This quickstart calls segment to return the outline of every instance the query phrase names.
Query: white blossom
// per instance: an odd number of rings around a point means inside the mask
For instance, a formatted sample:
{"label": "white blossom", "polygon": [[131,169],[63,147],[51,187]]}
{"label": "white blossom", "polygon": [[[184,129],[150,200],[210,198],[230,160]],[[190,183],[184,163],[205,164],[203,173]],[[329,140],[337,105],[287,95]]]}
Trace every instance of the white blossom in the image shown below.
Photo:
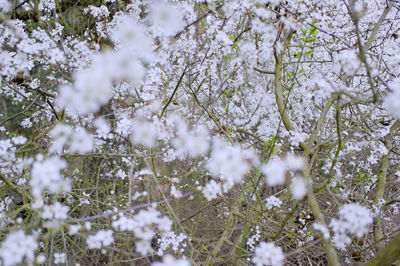
{"label": "white blossom", "polygon": [[54,263],[57,264],[62,264],[60,263],[64,264],[66,261],[66,254],[64,253],[54,253]]}
{"label": "white blossom", "polygon": [[287,171],[285,162],[281,160],[277,159],[274,159],[269,162],[261,168],[262,172],[265,176],[267,185],[271,186],[282,185],[286,182],[286,171]]}
{"label": "white blossom", "polygon": [[164,0],[154,0],[154,2],[150,4],[150,16],[151,20],[157,28],[161,33],[163,35],[169,36],[176,33],[183,28],[184,23],[182,10],[179,6],[179,4],[175,4],[169,3]]}
{"label": "white blossom", "polygon": [[32,188],[33,194],[35,197],[40,198],[42,192],[47,191],[52,194],[60,193],[66,191],[70,191],[70,182],[64,178],[60,171],[66,167],[66,162],[58,157],[51,157],[44,160],[39,160],[34,163],[32,169],[32,177],[30,181],[30,184]]}
{"label": "white blossom", "polygon": [[11,232],[1,244],[0,251],[0,256],[5,266],[12,265],[16,265],[21,263],[25,260],[27,262],[33,262],[35,257],[34,256],[34,252],[38,249],[38,245],[36,241],[36,237],[32,235],[26,235],[22,229],[17,231]]}
{"label": "white blossom", "polygon": [[203,193],[205,197],[208,201],[212,200],[218,197],[218,195],[220,195],[222,194],[221,185],[216,182],[217,181],[211,180],[203,189]]}
{"label": "white blossom", "polygon": [[163,257],[163,261],[161,262],[156,262],[152,263],[152,266],[190,266],[190,264],[187,260],[183,259],[175,259],[172,255],[168,254]]}
{"label": "white blossom", "polygon": [[336,247],[340,249],[344,249],[347,245],[351,243],[351,239],[348,234],[353,235],[359,239],[369,231],[369,226],[372,225],[373,220],[372,216],[370,212],[367,208],[355,203],[350,203],[342,206],[338,213],[339,217],[338,219],[334,218],[331,221],[329,225],[332,229],[335,234],[333,238],[333,242]]}
{"label": "white blossom", "polygon": [[271,242],[265,243],[267,242],[261,242],[257,248],[255,249],[255,253],[253,257],[252,256],[252,261],[256,266],[271,265],[276,266],[283,265],[284,261],[284,255],[281,248],[274,245],[275,244]]}
{"label": "white blossom", "polygon": [[88,236],[86,240],[86,242],[88,245],[89,249],[100,249],[101,247],[105,247],[110,245],[114,242],[113,233],[111,230],[101,230],[96,233],[96,234]]}
{"label": "white blossom", "polygon": [[307,181],[305,178],[297,176],[298,177],[293,178],[292,182],[290,186],[290,191],[294,199],[299,200],[300,200],[306,195],[307,191]]}
{"label": "white blossom", "polygon": [[280,208],[282,204],[282,201],[278,198],[274,196],[268,196],[270,197],[266,198],[266,206],[268,210],[270,210],[274,208],[275,207]]}

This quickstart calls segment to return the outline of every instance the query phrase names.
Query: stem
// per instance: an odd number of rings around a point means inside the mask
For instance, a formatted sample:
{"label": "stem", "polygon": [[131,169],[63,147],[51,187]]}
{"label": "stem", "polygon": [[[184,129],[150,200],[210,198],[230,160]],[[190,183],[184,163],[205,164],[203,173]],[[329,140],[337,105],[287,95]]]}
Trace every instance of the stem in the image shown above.
{"label": "stem", "polygon": [[[316,221],[327,227],[325,220],[316,198],[313,191],[312,180],[311,175],[310,177],[309,167],[307,164],[304,171],[303,170],[303,175],[307,180],[307,194],[306,194],[308,202]],[[323,241],[324,245],[327,255],[328,260],[330,265],[340,265],[339,262],[336,250],[334,248],[330,240],[331,239],[327,239],[323,238]]]}
{"label": "stem", "polygon": [[381,16],[378,21],[375,25],[373,30],[365,45],[365,50],[368,50],[370,47],[372,43],[375,39],[377,34],[378,33],[381,26],[386,17],[390,10],[390,5],[388,5],[384,10]]}
{"label": "stem", "polygon": [[[279,112],[286,130],[291,131],[295,130],[290,120],[284,104],[282,93],[282,60],[283,54],[288,46],[289,43],[294,32],[290,32],[285,41],[284,46],[282,52],[278,54],[274,46],[274,55],[276,63],[275,66],[275,95]],[[325,220],[316,198],[314,194],[312,183],[312,179],[310,175],[309,165],[309,156],[311,153],[311,148],[312,142],[308,141],[309,142],[301,142],[299,146],[304,150],[303,156],[306,162],[305,168],[303,172],[303,176],[307,179],[307,197],[308,203],[317,222],[318,222],[326,226]],[[331,243],[330,239],[323,239],[324,246],[326,251],[328,260],[331,265],[340,265],[336,251]],[[326,116],[327,111],[320,115],[321,116],[315,129],[318,130],[323,121]]]}
{"label": "stem", "polygon": [[363,265],[365,266],[385,265],[390,265],[395,262],[400,258],[400,234],[397,234],[389,243],[385,248],[379,251],[377,255],[370,260]]}
{"label": "stem", "polygon": [[215,245],[213,249],[209,254],[204,265],[214,265],[217,261],[214,259],[218,258],[218,254],[219,252],[222,248],[224,243],[229,240],[230,237],[233,232],[234,228],[234,226],[236,223],[236,213],[239,213],[240,207],[244,201],[244,197],[242,193],[234,204],[227,219],[226,218],[225,228],[220,238],[216,244]]}
{"label": "stem", "polygon": [[[391,149],[393,148],[392,137],[393,132],[397,129],[400,124],[397,120],[390,128],[390,134],[387,135],[385,139],[385,145],[388,151],[389,152],[382,157],[380,169],[380,173],[378,177],[378,181],[375,195],[374,204],[378,204],[380,200],[384,199],[384,193],[386,184],[389,156]],[[376,250],[378,251],[383,250],[385,246],[384,241],[380,241],[385,238],[383,233],[382,226],[382,220],[379,214],[374,219],[374,226],[373,230],[374,234],[374,239],[376,243]]]}

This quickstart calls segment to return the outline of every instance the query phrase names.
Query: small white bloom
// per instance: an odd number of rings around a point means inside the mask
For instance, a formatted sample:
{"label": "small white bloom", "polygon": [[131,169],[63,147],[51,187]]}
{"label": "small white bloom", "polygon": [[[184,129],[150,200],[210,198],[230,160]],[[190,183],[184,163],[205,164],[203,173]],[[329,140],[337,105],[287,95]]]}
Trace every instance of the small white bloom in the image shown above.
{"label": "small white bloom", "polygon": [[285,178],[287,168],[285,162],[279,159],[275,159],[270,161],[265,165],[261,168],[262,173],[266,176],[266,181],[267,185],[271,186],[282,185],[285,183],[286,177]]}
{"label": "small white bloom", "polygon": [[83,227],[79,224],[75,224],[77,225],[70,225],[69,228],[68,234],[70,235],[74,235],[78,233],[81,229]]}
{"label": "small white bloom", "polygon": [[0,251],[0,256],[5,266],[18,264],[23,263],[24,259],[28,262],[33,262],[34,258],[34,254],[38,246],[35,237],[31,235],[25,235],[24,230],[20,230],[13,232],[11,232],[1,244]]}
{"label": "small white bloom", "polygon": [[288,155],[285,159],[285,161],[286,165],[289,170],[301,170],[304,168],[305,164],[304,159],[300,156],[292,155]]}
{"label": "small white bloom", "polygon": [[135,248],[136,252],[137,252],[143,256],[144,256],[152,252],[153,250],[151,246],[151,241],[146,240],[143,240],[135,242]]}
{"label": "small white bloom", "polygon": [[222,194],[221,186],[216,181],[212,180],[203,188],[203,193],[207,200],[209,201],[214,199],[218,197],[217,196]]}
{"label": "small white bloom", "polygon": [[66,261],[66,254],[64,253],[55,253],[54,256],[54,263],[56,264],[65,263]]}
{"label": "small white bloom", "polygon": [[62,205],[61,203],[57,202],[55,202],[55,203],[51,205],[47,205],[43,206],[43,213],[42,211],[41,216],[44,220],[45,219],[66,220],[68,217],[68,206]]}
{"label": "small white bloom", "polygon": [[349,234],[353,235],[359,238],[368,233],[369,227],[373,222],[372,214],[367,208],[355,203],[343,205],[339,211],[339,219],[332,219],[329,225],[332,229],[335,234],[333,238],[333,242],[335,246],[340,249],[344,249],[347,245],[351,243],[351,239],[349,236]]}
{"label": "small white bloom", "polygon": [[182,234],[177,235],[173,232],[166,232],[168,233],[164,233],[162,237],[158,240],[159,248],[157,252],[158,255],[161,256],[163,255],[165,251],[171,247],[174,252],[177,252],[180,246],[182,246],[182,248],[186,248],[186,243],[182,242],[187,238],[187,236],[181,233]]}
{"label": "small white bloom", "polygon": [[25,137],[21,136],[16,136],[18,137],[13,137],[12,140],[15,145],[22,145],[26,143],[27,139]]}
{"label": "small white bloom", "polygon": [[284,255],[281,248],[274,245],[275,244],[271,242],[265,243],[267,242],[261,242],[257,248],[255,250],[255,254],[252,259],[252,261],[256,266],[260,266],[269,265],[278,266],[283,265],[284,261]]}
{"label": "small white bloom", "polygon": [[90,152],[93,148],[93,141],[92,137],[86,130],[82,128],[78,128],[74,133],[71,140],[70,145],[70,150],[71,152],[75,152],[80,154],[84,154]]}
{"label": "small white bloom", "polygon": [[161,262],[155,262],[151,265],[154,266],[190,266],[190,264],[187,260],[183,259],[175,259],[172,255],[168,254],[163,257],[163,261]]}
{"label": "small white bloom", "polygon": [[36,263],[39,264],[44,264],[46,260],[46,256],[42,254],[41,254],[37,256],[36,259]]}
{"label": "small white bloom", "polygon": [[102,247],[111,245],[114,242],[113,233],[111,230],[99,230],[95,235],[91,235],[87,237],[86,242],[88,245],[89,249],[99,249]]}
{"label": "small white bloom", "polygon": [[316,222],[314,224],[313,222],[313,226],[312,224],[314,230],[319,231],[323,234],[323,238],[325,239],[329,239],[330,237],[330,233],[327,227],[320,223]]}
{"label": "small white bloom", "polygon": [[274,208],[275,207],[280,208],[281,204],[282,206],[282,201],[278,198],[274,196],[271,196],[266,199],[266,206],[268,210],[270,210]]}
{"label": "small white bloom", "polygon": [[181,29],[182,29],[184,24],[183,19],[183,15],[182,11],[177,4],[172,4],[162,0],[158,0],[154,2],[156,3],[152,3],[150,7],[150,16],[153,23],[159,28],[162,35],[170,36],[176,33]]}
{"label": "small white bloom", "polygon": [[292,195],[294,199],[299,200],[300,200],[306,195],[307,189],[307,181],[305,178],[297,176],[298,177],[293,178],[292,182],[290,186],[290,190]]}

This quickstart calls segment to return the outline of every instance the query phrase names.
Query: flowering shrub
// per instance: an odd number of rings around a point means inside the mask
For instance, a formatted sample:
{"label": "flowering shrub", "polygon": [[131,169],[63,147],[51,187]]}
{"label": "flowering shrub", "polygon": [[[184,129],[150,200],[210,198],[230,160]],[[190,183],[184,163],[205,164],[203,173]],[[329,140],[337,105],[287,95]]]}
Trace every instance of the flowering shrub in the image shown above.
{"label": "flowering shrub", "polygon": [[158,265],[267,265],[346,264],[389,265],[400,259],[399,210],[400,47],[398,11],[400,4],[395,0],[301,1],[259,0],[176,0],[106,1],[0,0],[0,91],[2,96],[0,120],[0,265],[34,264],[83,265],[121,264]]}

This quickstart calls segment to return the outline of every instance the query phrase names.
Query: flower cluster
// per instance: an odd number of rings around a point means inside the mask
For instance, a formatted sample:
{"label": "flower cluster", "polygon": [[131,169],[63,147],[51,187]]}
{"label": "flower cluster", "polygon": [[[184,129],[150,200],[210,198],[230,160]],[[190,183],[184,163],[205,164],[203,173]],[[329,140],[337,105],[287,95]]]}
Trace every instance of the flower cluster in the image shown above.
{"label": "flower cluster", "polygon": [[262,172],[265,176],[267,185],[272,186],[283,185],[286,181],[286,175],[287,171],[295,171],[303,169],[304,165],[304,160],[300,157],[291,155],[283,159],[274,159],[270,161],[261,168]]}
{"label": "flower cluster", "polygon": [[275,207],[280,208],[282,204],[282,201],[278,198],[274,196],[268,196],[270,197],[266,198],[266,206],[268,210],[270,210],[274,208]]}
{"label": "flower cluster", "polygon": [[89,249],[100,249],[101,247],[105,247],[110,245],[114,242],[113,233],[111,230],[101,230],[97,232],[96,233],[96,234],[88,236],[86,240],[87,246],[88,244]]}
{"label": "flower cluster", "polygon": [[329,239],[330,237],[330,233],[328,228],[324,225],[320,223],[316,222],[315,224],[314,222],[312,226],[314,230],[319,231],[322,233],[324,239]]}
{"label": "flower cluster", "polygon": [[62,169],[66,168],[67,165],[65,161],[56,156],[45,159],[41,156],[39,156],[37,161],[33,164],[32,169],[30,184],[32,188],[32,192],[34,196],[37,201],[37,207],[41,207],[42,193],[46,191],[51,194],[55,194],[65,192],[70,190],[70,184],[69,180],[65,179],[60,172]]}
{"label": "flower cluster", "polygon": [[49,149],[49,153],[55,152],[59,153],[63,152],[64,145],[69,144],[69,151],[72,153],[76,153],[83,154],[89,152],[93,149],[93,141],[91,135],[83,128],[77,128],[73,129],[71,126],[63,124],[58,124],[49,132],[49,136],[51,137],[53,141],[51,146]]}
{"label": "flower cluster", "polygon": [[25,260],[28,264],[34,261],[35,256],[34,255],[35,251],[38,249],[38,245],[36,241],[36,237],[33,235],[26,235],[23,230],[18,230],[10,233],[2,243],[0,249],[0,256],[5,266],[20,264]]}
{"label": "flower cluster", "polygon": [[367,208],[355,203],[350,204],[346,204],[342,206],[338,213],[339,217],[338,219],[333,218],[329,225],[332,229],[335,234],[333,238],[333,242],[336,247],[340,249],[345,249],[346,246],[351,243],[351,239],[349,235],[353,235],[359,239],[369,231],[369,226],[372,224],[373,220],[372,216],[370,212]]}
{"label": "flower cluster", "polygon": [[62,264],[60,263],[64,264],[65,263],[67,258],[66,259],[66,254],[64,253],[54,253],[54,263],[57,264]]}
{"label": "flower cluster", "polygon": [[234,185],[242,182],[245,176],[250,170],[253,165],[258,165],[258,158],[252,150],[244,150],[238,145],[231,145],[219,138],[215,138],[213,141],[213,145],[210,157],[207,163],[206,167],[214,177],[221,179],[222,185],[212,180],[204,187],[204,193],[208,200],[211,200],[223,192],[225,193],[231,189]]}
{"label": "flower cluster", "polygon": [[135,236],[139,239],[135,244],[137,252],[143,255],[146,255],[153,251],[151,246],[151,242],[155,235],[156,231],[163,233],[171,231],[172,221],[166,216],[161,216],[161,213],[153,208],[150,208],[146,210],[141,210],[136,214],[131,217],[126,215],[122,215],[116,220],[111,224],[115,229],[121,231],[129,231],[133,232]]}
{"label": "flower cluster", "polygon": [[46,220],[50,220],[47,224],[48,227],[53,227],[58,225],[59,223],[68,218],[68,206],[63,205],[59,202],[55,202],[54,204],[50,205],[44,205],[43,208],[43,212],[41,213],[41,217]]}
{"label": "flower cluster", "polygon": [[175,259],[172,255],[168,254],[163,257],[163,261],[161,262],[156,262],[152,263],[152,266],[190,266],[190,264],[187,260],[183,259]]}
{"label": "flower cluster", "polygon": [[[385,244],[379,239],[380,232],[394,233],[399,214],[396,183],[399,158],[400,78],[400,45],[397,1],[367,1],[202,0],[78,1],[35,0],[0,0],[0,184],[0,231],[4,233],[0,245],[1,265],[90,263],[91,258],[98,258],[97,263],[133,260],[138,264],[149,264],[149,256],[164,256],[155,265],[190,265],[186,257],[195,265],[244,264],[243,256],[219,257],[229,251],[230,256],[238,252],[238,243],[247,240],[247,249],[255,255],[246,259],[257,265],[305,264],[303,255],[295,250],[313,239],[313,230],[321,233],[325,242],[332,242],[346,260],[352,257],[351,238],[366,236],[366,243]],[[333,217],[336,205],[343,206],[328,227],[323,219],[309,227],[312,217]],[[375,226],[378,234],[367,234],[373,217],[383,220]],[[334,265],[337,252],[325,246],[329,262]],[[318,252],[313,260],[317,264],[326,263],[325,254]],[[276,243],[261,242],[270,232],[275,232]],[[348,204],[349,199],[371,204],[370,210],[355,203]],[[374,255],[372,249],[359,260],[367,260]],[[80,249],[78,243],[87,243],[89,248]],[[315,242],[316,247],[323,247],[323,242]],[[293,217],[295,222],[287,222],[287,217]]]}
{"label": "flower cluster", "polygon": [[399,118],[400,118],[400,79],[397,79],[392,81],[389,85],[392,92],[389,94],[384,98],[384,103],[386,108],[394,117]]}
{"label": "flower cluster", "polygon": [[183,242],[188,237],[182,233],[181,232],[178,236],[173,232],[166,232],[157,241],[159,245],[159,249],[157,251],[158,256],[162,256],[166,250],[171,247],[175,254],[178,250],[183,253],[184,250],[187,245],[187,243]]}
{"label": "flower cluster", "polygon": [[285,258],[281,248],[274,245],[275,244],[271,242],[265,243],[267,242],[260,242],[259,246],[255,249],[255,253],[253,259],[252,257],[252,262],[257,266],[272,265],[276,266],[283,265],[284,261]]}
{"label": "flower cluster", "polygon": [[261,236],[260,234],[260,230],[259,226],[256,226],[255,228],[250,231],[254,232],[255,230],[255,232],[252,236],[248,238],[247,243],[246,243],[249,248],[249,251],[254,252],[256,245],[259,241]]}

